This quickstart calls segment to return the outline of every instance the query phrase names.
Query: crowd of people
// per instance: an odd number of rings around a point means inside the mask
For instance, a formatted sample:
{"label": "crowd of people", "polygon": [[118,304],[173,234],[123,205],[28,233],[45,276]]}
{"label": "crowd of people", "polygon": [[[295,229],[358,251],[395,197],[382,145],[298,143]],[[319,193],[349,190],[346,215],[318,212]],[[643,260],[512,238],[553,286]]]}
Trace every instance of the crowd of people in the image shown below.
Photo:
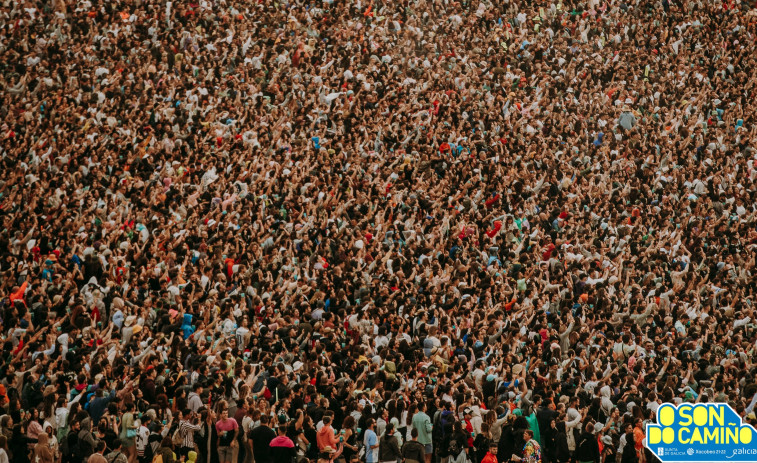
{"label": "crowd of people", "polygon": [[757,277],[757,9],[747,0],[57,0],[0,1],[0,343],[0,463],[283,463],[539,463],[651,463],[657,459],[644,448],[645,428],[661,403],[725,402],[753,424],[757,399]]}

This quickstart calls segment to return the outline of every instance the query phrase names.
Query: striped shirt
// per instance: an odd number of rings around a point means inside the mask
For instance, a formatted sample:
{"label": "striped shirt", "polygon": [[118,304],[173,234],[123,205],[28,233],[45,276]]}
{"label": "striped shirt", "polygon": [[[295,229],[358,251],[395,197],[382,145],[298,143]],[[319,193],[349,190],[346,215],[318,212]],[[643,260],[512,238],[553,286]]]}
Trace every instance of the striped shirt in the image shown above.
{"label": "striped shirt", "polygon": [[193,449],[195,445],[194,440],[194,432],[201,429],[201,425],[195,425],[190,422],[186,420],[181,420],[179,426],[179,434],[182,439],[182,447],[189,448]]}

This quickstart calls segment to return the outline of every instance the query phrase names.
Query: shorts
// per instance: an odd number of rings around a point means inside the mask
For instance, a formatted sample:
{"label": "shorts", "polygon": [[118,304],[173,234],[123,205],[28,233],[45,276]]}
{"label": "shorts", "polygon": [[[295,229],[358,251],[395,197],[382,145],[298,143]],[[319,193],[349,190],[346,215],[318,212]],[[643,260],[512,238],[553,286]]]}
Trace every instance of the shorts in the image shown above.
{"label": "shorts", "polygon": [[426,444],[424,445],[425,449],[425,453],[426,455],[430,455],[432,454],[433,448],[432,444]]}
{"label": "shorts", "polygon": [[218,448],[218,452],[219,460],[222,461],[231,461],[233,458],[233,448],[229,446],[219,446]]}

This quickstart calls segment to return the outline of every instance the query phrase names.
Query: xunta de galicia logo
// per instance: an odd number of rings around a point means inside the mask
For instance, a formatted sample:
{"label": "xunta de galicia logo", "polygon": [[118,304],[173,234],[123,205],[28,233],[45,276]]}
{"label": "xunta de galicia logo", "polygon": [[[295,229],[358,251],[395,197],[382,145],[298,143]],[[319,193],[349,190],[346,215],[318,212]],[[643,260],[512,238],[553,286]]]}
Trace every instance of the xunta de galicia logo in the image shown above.
{"label": "xunta de galicia logo", "polygon": [[729,405],[720,403],[674,405],[667,403],[660,406],[657,411],[657,424],[648,424],[646,430],[646,447],[663,462],[719,462],[724,461],[747,462],[757,462],[757,431],[751,425],[743,424],[740,417]]}

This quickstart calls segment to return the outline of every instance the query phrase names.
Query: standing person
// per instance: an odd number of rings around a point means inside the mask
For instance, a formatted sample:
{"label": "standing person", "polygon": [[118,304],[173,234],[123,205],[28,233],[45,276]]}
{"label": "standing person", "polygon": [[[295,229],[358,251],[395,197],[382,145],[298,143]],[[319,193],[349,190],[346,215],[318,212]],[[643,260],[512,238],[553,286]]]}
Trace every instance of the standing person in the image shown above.
{"label": "standing person", "polygon": [[218,454],[220,463],[231,463],[233,459],[233,451],[237,444],[238,425],[236,421],[228,416],[229,409],[227,403],[223,403],[220,410],[221,412],[220,419],[216,422],[215,426],[218,433]]}
{"label": "standing person", "polygon": [[329,446],[332,448],[336,448],[339,442],[335,435],[334,429],[331,425],[332,420],[330,416],[327,415],[323,417],[323,425],[317,433],[317,441],[318,449],[322,452],[325,447]]}
{"label": "standing person", "polygon": [[141,416],[139,427],[137,431],[136,442],[137,455],[140,463],[150,463],[152,459],[151,457],[152,453],[147,451],[150,432],[149,425],[151,421],[150,415],[146,414]]}
{"label": "standing person", "polygon": [[364,437],[365,454],[366,458],[366,463],[378,463],[379,448],[380,444],[375,430],[376,426],[376,422],[374,419],[370,419],[367,426]]}
{"label": "standing person", "polygon": [[203,409],[201,413],[202,428],[199,434],[201,438],[198,442],[199,454],[202,456],[201,463],[215,463],[218,461],[217,446],[217,438],[218,434],[215,427],[216,415],[212,409]]}
{"label": "standing person", "polygon": [[200,408],[204,405],[201,398],[201,394],[203,393],[203,385],[199,381],[194,384],[192,392],[189,393],[188,398],[188,406],[191,411],[197,413]]}
{"label": "standing person", "polygon": [[81,428],[78,434],[77,447],[78,448],[77,457],[84,459],[88,458],[94,451],[95,445],[97,441],[94,435],[91,431],[92,423],[90,418],[84,418],[81,422]]}
{"label": "standing person", "polygon": [[469,434],[463,429],[463,423],[459,421],[455,421],[452,425],[452,432],[446,435],[442,445],[446,451],[443,456],[446,457],[446,463],[465,463],[469,449]]}
{"label": "standing person", "polygon": [[343,438],[344,445],[343,452],[344,458],[346,462],[350,461],[353,455],[357,455],[358,451],[358,446],[355,429],[356,423],[354,417],[350,415],[345,418],[342,425],[341,435]]}
{"label": "standing person", "polygon": [[635,448],[634,426],[630,423],[625,424],[624,434],[621,436],[618,448],[618,452],[621,456],[620,461],[622,463],[638,463],[639,461],[638,455]]}
{"label": "standing person", "polygon": [[282,425],[277,428],[278,434],[270,443],[270,451],[272,460],[278,463],[294,463],[296,456],[296,451],[294,443],[290,438],[286,436],[286,425]]}
{"label": "standing person", "polygon": [[[551,398],[548,398],[541,401],[540,405],[536,410],[536,416],[539,432],[541,444],[545,444],[551,436],[550,435],[553,429],[550,424],[550,422],[557,418],[558,414],[555,410],[555,404]],[[545,462],[550,461],[545,454]]]}
{"label": "standing person", "polygon": [[52,450],[49,445],[49,441],[48,437],[46,433],[41,433],[38,437],[38,443],[34,446],[32,460],[35,463],[54,463],[54,455]]}
{"label": "standing person", "polygon": [[423,463],[425,460],[425,446],[418,442],[418,430],[414,428],[410,430],[411,440],[405,443],[402,448],[402,456],[405,462],[406,463]]}
{"label": "standing person", "polygon": [[526,442],[523,452],[524,455],[522,461],[529,463],[542,463],[541,448],[538,442],[534,438],[534,432],[529,429],[525,431],[523,437]]}
{"label": "standing person", "polygon": [[379,461],[382,463],[396,463],[401,460],[402,456],[396,436],[394,434],[394,424],[390,422],[386,424],[386,426],[384,435],[380,438],[379,453]]}
{"label": "standing person", "polygon": [[578,440],[575,458],[578,463],[600,463],[600,453],[597,439],[592,431],[594,428],[592,422],[587,422],[584,426],[584,430]]}
{"label": "standing person", "polygon": [[432,443],[432,432],[433,428],[430,417],[425,413],[426,409],[426,405],[423,401],[418,404],[418,410],[412,419],[412,423],[413,429],[418,429],[418,442],[425,446],[425,463],[431,463],[431,458],[433,450]]}
{"label": "standing person", "polygon": [[493,441],[488,423],[481,423],[481,432],[475,436],[473,440],[474,458],[474,463],[478,463],[482,462],[494,441]]}
{"label": "standing person", "polygon": [[568,463],[570,460],[570,454],[566,432],[566,425],[564,421],[551,420],[550,441],[545,450],[551,452],[550,461],[554,463]]}
{"label": "standing person", "polygon": [[498,444],[493,441],[490,441],[488,450],[484,457],[482,458],[481,463],[498,463],[497,456]]}
{"label": "standing person", "polygon": [[637,417],[634,422],[634,427],[633,431],[634,435],[634,446],[640,463],[646,463],[646,458],[645,449],[643,443],[644,438],[645,440],[645,434],[643,420]]}
{"label": "standing person", "polygon": [[133,412],[134,412],[134,403],[128,403],[125,407],[125,412],[122,416],[121,421],[121,428],[119,437],[123,449],[123,453],[127,454],[128,463],[135,463],[137,458],[136,441],[137,427],[135,423]]}
{"label": "standing person", "polygon": [[248,401],[247,413],[242,420],[242,424],[240,428],[241,439],[243,443],[245,452],[244,463],[253,463],[253,458],[252,441],[250,437],[250,434],[256,422],[255,415],[259,416],[259,412],[254,409],[254,403],[251,398]]}
{"label": "standing person", "polygon": [[104,456],[104,453],[106,449],[106,445],[104,441],[99,441],[95,448],[95,452],[87,459],[87,463],[109,463]]}
{"label": "standing person", "polygon": [[270,416],[264,413],[260,418],[260,425],[256,427],[249,433],[252,441],[252,449],[255,463],[272,463],[273,461],[271,456],[270,445],[271,441],[276,437],[276,433],[269,426]]}
{"label": "standing person", "polygon": [[185,409],[180,415],[179,428],[179,434],[182,439],[181,447],[175,450],[180,457],[182,456],[186,457],[190,451],[194,451],[195,449],[194,433],[201,430],[201,427],[199,423],[199,416],[194,412],[189,409]]}
{"label": "standing person", "polygon": [[122,446],[123,444],[121,439],[115,439],[112,450],[105,458],[108,463],[128,463],[128,458],[122,450]]}
{"label": "standing person", "polygon": [[65,438],[65,445],[62,446],[63,451],[62,460],[63,463],[71,463],[81,461],[83,460],[79,455],[78,435],[80,431],[80,422],[75,419],[71,419],[69,426],[69,431]]}
{"label": "standing person", "polygon": [[157,454],[161,455],[163,463],[173,463],[177,462],[175,454],[173,450],[173,443],[170,437],[164,437],[158,450]]}

